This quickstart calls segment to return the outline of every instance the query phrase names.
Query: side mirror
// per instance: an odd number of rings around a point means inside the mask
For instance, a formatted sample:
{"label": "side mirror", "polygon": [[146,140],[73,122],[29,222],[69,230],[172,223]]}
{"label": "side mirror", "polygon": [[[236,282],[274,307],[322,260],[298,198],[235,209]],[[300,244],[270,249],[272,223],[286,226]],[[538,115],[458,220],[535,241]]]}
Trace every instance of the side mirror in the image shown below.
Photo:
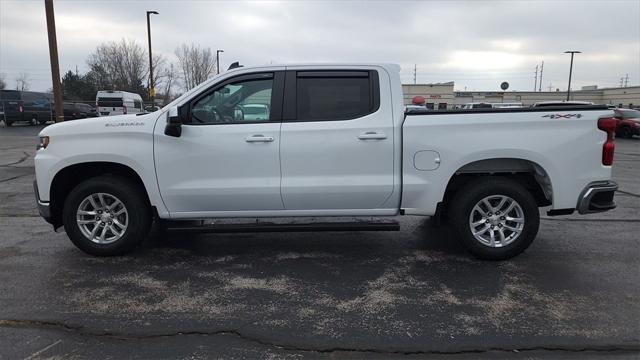
{"label": "side mirror", "polygon": [[181,136],[182,128],[182,122],[179,116],[178,106],[172,106],[169,110],[167,117],[167,123],[165,129],[164,134],[168,136],[179,137]]}

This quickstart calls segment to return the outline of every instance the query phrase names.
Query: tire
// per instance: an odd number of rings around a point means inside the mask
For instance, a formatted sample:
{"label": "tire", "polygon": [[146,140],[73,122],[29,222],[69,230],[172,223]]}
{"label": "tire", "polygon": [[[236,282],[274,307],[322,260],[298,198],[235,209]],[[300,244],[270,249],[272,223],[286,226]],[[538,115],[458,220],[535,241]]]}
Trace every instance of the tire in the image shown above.
{"label": "tire", "polygon": [[626,126],[621,130],[621,137],[624,138],[632,138],[632,136],[633,136],[630,128]]}
{"label": "tire", "polygon": [[[449,207],[449,217],[450,223],[465,249],[478,258],[488,260],[503,260],[511,258],[519,254],[528,248],[536,236],[539,228],[539,212],[537,204],[531,193],[518,183],[510,179],[499,177],[485,177],[471,182],[459,190],[453,198]],[[476,236],[471,228],[476,230]]]}
{"label": "tire", "polygon": [[[69,194],[65,201],[63,211],[63,222],[65,230],[70,239],[76,247],[88,254],[96,256],[114,256],[126,254],[131,251],[148,236],[152,220],[152,213],[148,201],[139,185],[123,177],[105,175],[89,179],[76,186]],[[90,214],[79,215],[78,210],[84,210]],[[78,219],[88,223],[85,225],[78,224]],[[92,241],[90,232],[95,233]],[[90,195],[93,202],[89,200]]]}
{"label": "tire", "polygon": [[8,121],[5,120],[5,124],[7,127],[11,127],[13,123],[14,122]]}

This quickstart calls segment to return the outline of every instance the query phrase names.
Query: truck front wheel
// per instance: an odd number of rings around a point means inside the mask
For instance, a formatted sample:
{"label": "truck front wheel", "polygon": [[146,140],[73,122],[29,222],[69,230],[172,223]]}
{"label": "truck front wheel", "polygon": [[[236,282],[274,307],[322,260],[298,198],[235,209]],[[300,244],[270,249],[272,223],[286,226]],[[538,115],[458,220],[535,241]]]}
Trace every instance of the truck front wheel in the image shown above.
{"label": "truck front wheel", "polygon": [[63,221],[65,230],[71,241],[80,249],[86,253],[96,256],[108,256],[121,255],[131,251],[148,236],[152,217],[150,207],[142,189],[133,182],[123,177],[111,176],[99,176],[85,181],[76,186],[69,194],[64,204],[63,213]]}
{"label": "truck front wheel", "polygon": [[539,211],[535,200],[529,191],[517,182],[506,178],[496,177],[486,177],[471,182],[456,193],[449,208],[449,217],[452,225],[462,243],[467,250],[478,258],[490,260],[502,260],[510,258],[519,254],[529,247],[536,236],[539,225]]}

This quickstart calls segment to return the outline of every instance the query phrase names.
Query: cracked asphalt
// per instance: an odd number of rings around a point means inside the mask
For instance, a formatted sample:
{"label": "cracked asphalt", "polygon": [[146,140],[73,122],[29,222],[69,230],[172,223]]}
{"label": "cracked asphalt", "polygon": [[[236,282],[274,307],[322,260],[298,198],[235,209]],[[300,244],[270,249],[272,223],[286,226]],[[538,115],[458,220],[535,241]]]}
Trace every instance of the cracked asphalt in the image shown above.
{"label": "cracked asphalt", "polygon": [[618,139],[613,178],[620,184],[615,211],[585,216],[543,217],[538,238],[527,252],[507,262],[476,261],[464,252],[446,229],[435,229],[420,217],[401,217],[401,232],[216,234],[210,235],[177,234],[149,241],[129,257],[95,258],[78,251],[62,233],[56,233],[38,216],[32,192],[33,156],[39,127],[17,126],[0,130],[0,359],[165,358],[419,358],[639,358],[640,346],[640,139]]}

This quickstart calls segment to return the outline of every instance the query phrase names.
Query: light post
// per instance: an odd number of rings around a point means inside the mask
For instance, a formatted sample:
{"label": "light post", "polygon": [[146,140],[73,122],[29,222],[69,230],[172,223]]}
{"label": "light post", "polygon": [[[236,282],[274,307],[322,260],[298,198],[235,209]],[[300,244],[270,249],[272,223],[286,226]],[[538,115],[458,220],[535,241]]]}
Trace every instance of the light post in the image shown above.
{"label": "light post", "polygon": [[218,74],[220,73],[219,58],[219,54],[222,52],[224,52],[224,50],[217,50],[216,53],[216,64],[217,70],[216,74]]}
{"label": "light post", "polygon": [[572,51],[565,51],[565,53],[567,53],[571,54],[570,66],[569,79],[568,83],[567,96],[566,100],[569,101],[570,99],[571,84],[572,70],[574,55],[574,54],[582,52],[578,51],[570,50]]}
{"label": "light post", "polygon": [[151,43],[150,19],[150,14],[160,14],[155,11],[146,11],[147,27],[148,32],[149,60],[149,95],[151,103],[152,109],[155,105],[154,99],[155,95],[155,92],[153,78],[152,50]]}

